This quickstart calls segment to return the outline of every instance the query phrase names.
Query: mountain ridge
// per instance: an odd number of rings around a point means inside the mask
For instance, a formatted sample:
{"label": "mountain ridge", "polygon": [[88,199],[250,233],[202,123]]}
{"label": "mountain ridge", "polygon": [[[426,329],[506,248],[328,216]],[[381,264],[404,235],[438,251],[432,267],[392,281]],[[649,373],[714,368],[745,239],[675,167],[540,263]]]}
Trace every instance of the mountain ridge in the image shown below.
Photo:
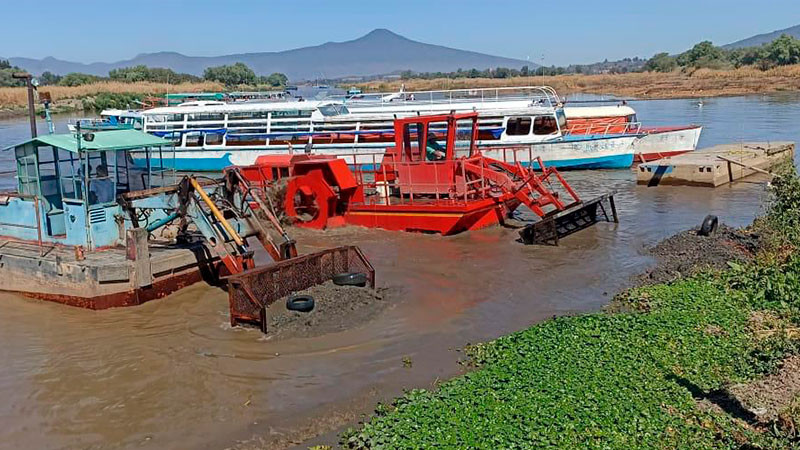
{"label": "mountain ridge", "polygon": [[51,56],[40,59],[17,57],[7,58],[11,63],[39,76],[44,70],[61,76],[72,71],[106,76],[110,70],[142,64],[152,67],[165,67],[180,73],[202,75],[204,68],[239,62],[247,64],[258,74],[265,75],[275,72],[285,73],[291,80],[305,80],[321,78],[341,78],[351,76],[369,76],[387,74],[407,70],[418,72],[452,71],[471,68],[484,69],[498,67],[520,68],[526,64],[533,69],[539,65],[521,60],[420,42],[405,37],[383,28],[378,28],[358,38],[346,41],[326,43],[282,51],[241,53],[217,56],[189,56],[173,51],[142,53],[130,59],[108,63],[104,62],[82,63],[61,60]]}
{"label": "mountain ridge", "polygon": [[729,49],[755,46],[759,46],[763,44],[768,43],[779,37],[783,34],[787,34],[796,38],[800,38],[800,24],[783,29],[777,30],[771,32],[759,34],[724,45],[723,48]]}

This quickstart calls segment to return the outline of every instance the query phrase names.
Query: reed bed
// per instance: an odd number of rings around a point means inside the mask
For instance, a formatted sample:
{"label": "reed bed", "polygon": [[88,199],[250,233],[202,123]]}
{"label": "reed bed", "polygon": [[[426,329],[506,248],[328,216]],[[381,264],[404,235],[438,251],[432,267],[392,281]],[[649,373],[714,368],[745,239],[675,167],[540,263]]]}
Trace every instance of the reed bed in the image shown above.
{"label": "reed bed", "polygon": [[425,90],[512,86],[547,85],[552,86],[561,94],[581,93],[605,94],[641,98],[675,98],[738,95],[800,90],[800,65],[791,65],[766,70],[750,67],[727,70],[700,69],[692,71],[676,71],[668,73],[645,72],[641,73],[587,75],[574,74],[570,75],[517,77],[508,79],[474,78],[449,79],[445,78],[431,79],[414,79],[389,82],[379,81],[362,84],[360,88],[366,92],[385,91],[397,91],[403,83],[406,89],[414,91]]}
{"label": "reed bed", "polygon": [[[54,102],[72,99],[79,99],[93,96],[102,92],[115,93],[132,93],[163,94],[169,92],[187,92],[220,91],[224,89],[223,85],[213,82],[185,83],[174,85],[163,83],[144,82],[128,83],[106,81],[73,87],[63,86],[43,86],[39,88],[39,92],[49,92]],[[23,108],[27,105],[27,93],[24,87],[0,87],[0,108],[6,108],[10,109]]]}

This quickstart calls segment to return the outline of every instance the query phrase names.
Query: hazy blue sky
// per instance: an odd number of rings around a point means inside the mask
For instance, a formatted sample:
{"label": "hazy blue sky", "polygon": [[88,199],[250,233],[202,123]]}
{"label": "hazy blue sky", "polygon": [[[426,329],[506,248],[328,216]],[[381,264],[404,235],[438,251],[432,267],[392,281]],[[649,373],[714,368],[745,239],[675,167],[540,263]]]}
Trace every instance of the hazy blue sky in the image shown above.
{"label": "hazy blue sky", "polygon": [[234,53],[282,50],[356,38],[375,28],[387,28],[414,40],[540,62],[559,65],[635,56],[648,57],[659,51],[679,52],[702,40],[723,44],[756,34],[800,24],[800,0],[721,0],[609,1],[589,0],[549,1],[397,0],[204,1],[152,0],[114,1],[37,1],[3,1],[0,31],[0,56],[49,57],[83,62],[110,62],[130,58],[140,53],[171,50],[190,55],[217,55]]}

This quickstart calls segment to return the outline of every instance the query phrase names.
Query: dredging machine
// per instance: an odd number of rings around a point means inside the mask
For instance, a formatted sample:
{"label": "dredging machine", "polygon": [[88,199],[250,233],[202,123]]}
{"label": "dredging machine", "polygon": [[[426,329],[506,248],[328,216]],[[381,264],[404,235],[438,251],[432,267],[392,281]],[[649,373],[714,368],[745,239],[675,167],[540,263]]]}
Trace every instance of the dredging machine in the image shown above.
{"label": "dredging machine", "polygon": [[[486,157],[477,148],[478,112],[407,117],[394,120],[395,145],[366,164],[347,166],[347,154],[337,157],[302,154],[262,156],[254,165],[227,169],[238,172],[253,185],[264,191],[282,180],[286,186],[284,202],[286,213],[298,226],[321,229],[348,224],[402,231],[434,233],[449,235],[503,223],[521,204],[526,206],[540,219],[520,229],[520,240],[527,244],[556,243],[565,236],[595,224],[600,217],[618,222],[613,192],[584,202],[557,170],[544,164],[541,159],[519,153],[532,151],[530,147],[502,148],[503,160]],[[605,202],[609,204],[611,216],[607,212]],[[520,161],[535,161],[524,166]]]}
{"label": "dredging machine", "polygon": [[[374,288],[374,270],[362,252],[355,246],[345,246],[299,256],[294,242],[276,219],[273,209],[259,196],[254,196],[247,180],[231,169],[220,179],[181,177],[164,165],[174,150],[172,142],[131,129],[85,133],[53,134],[33,138],[7,149],[15,155],[17,191],[0,193],[0,290],[17,292],[33,297],[91,309],[137,305],[168,294],[202,279],[228,288],[231,324],[252,323],[266,331],[266,307],[276,300],[346,273],[363,274]],[[262,247],[268,264],[256,264],[256,249]]]}

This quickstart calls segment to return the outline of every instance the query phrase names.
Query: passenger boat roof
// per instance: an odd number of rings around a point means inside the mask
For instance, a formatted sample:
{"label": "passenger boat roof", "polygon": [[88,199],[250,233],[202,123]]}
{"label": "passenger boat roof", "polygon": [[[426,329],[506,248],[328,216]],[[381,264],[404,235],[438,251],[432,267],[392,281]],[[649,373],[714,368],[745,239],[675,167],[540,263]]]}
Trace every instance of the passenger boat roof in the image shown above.
{"label": "passenger boat roof", "polygon": [[[127,129],[121,130],[91,132],[94,138],[90,141],[81,138],[81,151],[98,152],[117,150],[128,150],[154,146],[171,146],[173,142],[136,130]],[[9,150],[19,146],[31,143],[38,143],[55,147],[77,153],[78,145],[75,133],[53,134],[39,136],[17,144],[6,149]]]}
{"label": "passenger boat roof", "polygon": [[341,102],[331,101],[289,101],[285,102],[245,103],[232,103],[212,102],[205,104],[193,104],[164,107],[159,107],[143,111],[142,114],[147,115],[172,114],[199,113],[221,113],[238,112],[261,111],[279,111],[296,110],[300,109],[305,110],[313,110],[321,106],[332,104],[341,104]]}
{"label": "passenger boat roof", "polygon": [[626,105],[606,105],[607,106],[575,107],[564,107],[563,109],[567,119],[584,118],[615,117],[637,114],[634,109]]}

